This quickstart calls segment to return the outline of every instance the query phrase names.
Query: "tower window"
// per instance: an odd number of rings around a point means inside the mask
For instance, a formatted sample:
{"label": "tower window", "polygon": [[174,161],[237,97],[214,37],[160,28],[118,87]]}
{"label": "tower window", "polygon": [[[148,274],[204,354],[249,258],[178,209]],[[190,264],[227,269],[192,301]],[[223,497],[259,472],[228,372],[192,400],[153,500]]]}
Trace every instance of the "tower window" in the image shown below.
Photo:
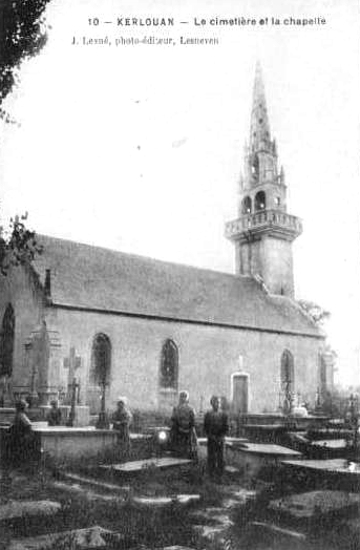
{"label": "tower window", "polygon": [[266,209],[266,196],[264,191],[260,191],[256,194],[255,199],[255,211],[258,211]]}
{"label": "tower window", "polygon": [[[258,156],[259,155],[255,154],[251,165],[251,172],[254,178],[258,179],[259,175],[259,161]],[[255,132],[254,135],[256,135]]]}
{"label": "tower window", "polygon": [[276,206],[280,206],[281,202],[281,201],[280,197],[276,196],[278,197],[275,197],[275,204]]}
{"label": "tower window", "polygon": [[251,213],[252,207],[252,202],[250,197],[248,196],[247,196],[243,199],[242,204],[242,214],[247,214]]}
{"label": "tower window", "polygon": [[172,340],[169,339],[165,341],[163,346],[161,355],[160,376],[160,386],[163,388],[168,388],[177,389],[178,383],[178,348]]}

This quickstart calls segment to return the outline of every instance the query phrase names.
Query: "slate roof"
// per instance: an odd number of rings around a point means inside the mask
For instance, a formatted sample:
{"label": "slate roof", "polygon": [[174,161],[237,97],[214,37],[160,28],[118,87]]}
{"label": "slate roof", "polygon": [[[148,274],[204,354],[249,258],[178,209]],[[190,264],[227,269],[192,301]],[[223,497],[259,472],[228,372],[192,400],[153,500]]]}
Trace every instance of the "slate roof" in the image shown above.
{"label": "slate roof", "polygon": [[321,334],[310,318],[305,314],[297,304],[287,297],[269,295],[254,278],[235,275],[173,263],[167,262],[51,237],[38,235],[38,241],[44,246],[44,252],[34,260],[33,267],[38,275],[41,283],[45,283],[45,269],[51,269],[51,297],[53,304],[79,308],[196,322],[302,334],[319,337]]}

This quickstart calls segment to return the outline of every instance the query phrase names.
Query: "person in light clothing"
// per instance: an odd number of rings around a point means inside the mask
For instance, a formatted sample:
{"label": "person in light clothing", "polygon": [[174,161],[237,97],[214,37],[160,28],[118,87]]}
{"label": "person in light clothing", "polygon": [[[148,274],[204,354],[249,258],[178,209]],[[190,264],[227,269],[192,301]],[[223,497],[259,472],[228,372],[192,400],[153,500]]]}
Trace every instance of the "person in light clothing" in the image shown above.
{"label": "person in light clothing", "polygon": [[174,453],[182,457],[197,460],[197,441],[195,427],[195,411],[189,404],[189,394],[186,390],[179,393],[179,403],[173,410],[171,420],[171,426],[170,437],[171,447]]}

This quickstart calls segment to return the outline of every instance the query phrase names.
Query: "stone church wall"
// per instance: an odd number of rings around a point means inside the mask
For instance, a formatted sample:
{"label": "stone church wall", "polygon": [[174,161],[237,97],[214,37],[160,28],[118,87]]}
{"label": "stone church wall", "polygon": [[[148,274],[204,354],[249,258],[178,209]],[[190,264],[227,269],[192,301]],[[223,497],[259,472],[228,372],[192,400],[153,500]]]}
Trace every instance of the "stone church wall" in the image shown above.
{"label": "stone church wall", "polygon": [[293,354],[295,366],[295,391],[300,393],[304,400],[314,403],[316,390],[319,385],[319,351],[323,341],[313,338],[255,331],[174,322],[48,307],[44,310],[41,296],[31,275],[23,269],[16,269],[11,277],[0,277],[0,321],[9,302],[13,305],[15,316],[15,337],[12,385],[16,391],[29,391],[32,369],[25,351],[25,346],[33,332],[39,329],[44,311],[47,329],[57,334],[59,347],[57,351],[59,367],[57,384],[66,392],[69,380],[69,371],[66,366],[72,353],[76,360],[76,377],[80,379],[82,400],[91,402],[92,409],[99,408],[100,394],[98,388],[92,385],[89,380],[92,346],[95,335],[100,333],[107,335],[111,343],[111,363],[110,384],[107,397],[108,407],[113,410],[117,396],[126,395],[133,409],[171,411],[172,404],[177,401],[177,392],[160,389],[160,367],[162,346],[167,339],[173,340],[179,351],[179,373],[177,390],[189,389],[192,403],[196,410],[207,409],[210,396],[215,393],[231,399],[232,375],[239,370],[239,356],[242,356],[242,370],[249,375],[249,411],[254,412],[275,411],[279,404],[281,355],[286,348]]}
{"label": "stone church wall", "polygon": [[[159,389],[159,375],[162,346],[166,339],[174,340],[179,352],[179,369],[178,390],[187,389],[191,396],[191,402],[197,411],[208,408],[210,396],[214,393],[224,396],[229,400],[231,396],[231,375],[239,370],[239,354],[243,357],[243,371],[249,374],[249,411],[254,412],[275,411],[279,403],[281,355],[286,348],[294,355],[295,369],[295,391],[301,393],[302,398],[314,405],[319,372],[318,357],[321,340],[312,338],[263,332],[143,319],[118,315],[49,308],[46,323],[60,333],[62,365],[64,359],[69,356],[71,348],[75,348],[75,355],[81,358],[81,365],[75,375],[80,378],[83,396],[88,395],[92,345],[95,334],[107,334],[111,343],[111,381],[107,399],[109,408],[114,409],[116,398],[120,395],[127,396],[132,409],[153,410],[160,408],[171,410],[172,400],[177,400],[177,395]],[[62,386],[66,385],[67,371],[62,367]]]}

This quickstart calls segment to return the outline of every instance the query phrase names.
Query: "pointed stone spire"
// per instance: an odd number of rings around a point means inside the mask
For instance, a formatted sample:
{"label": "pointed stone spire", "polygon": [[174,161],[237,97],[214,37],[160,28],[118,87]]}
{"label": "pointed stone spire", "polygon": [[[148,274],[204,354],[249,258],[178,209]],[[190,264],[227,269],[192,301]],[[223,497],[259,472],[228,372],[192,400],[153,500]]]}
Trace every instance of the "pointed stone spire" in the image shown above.
{"label": "pointed stone spire", "polygon": [[255,78],[253,92],[253,101],[251,117],[250,134],[250,149],[252,153],[263,151],[270,151],[271,146],[270,129],[266,104],[265,91],[260,63],[259,60],[256,64]]}
{"label": "pointed stone spire", "polygon": [[243,185],[239,185],[238,202],[238,218],[226,224],[226,236],[235,244],[237,273],[248,276],[260,276],[270,293],[294,297],[292,242],[302,231],[301,220],[287,213],[286,199],[287,189],[285,183],[284,169],[278,170],[278,157],[276,141],[271,139],[264,87],[260,66],[258,62],[256,68],[251,117],[251,129],[249,146],[244,149],[244,174]]}

